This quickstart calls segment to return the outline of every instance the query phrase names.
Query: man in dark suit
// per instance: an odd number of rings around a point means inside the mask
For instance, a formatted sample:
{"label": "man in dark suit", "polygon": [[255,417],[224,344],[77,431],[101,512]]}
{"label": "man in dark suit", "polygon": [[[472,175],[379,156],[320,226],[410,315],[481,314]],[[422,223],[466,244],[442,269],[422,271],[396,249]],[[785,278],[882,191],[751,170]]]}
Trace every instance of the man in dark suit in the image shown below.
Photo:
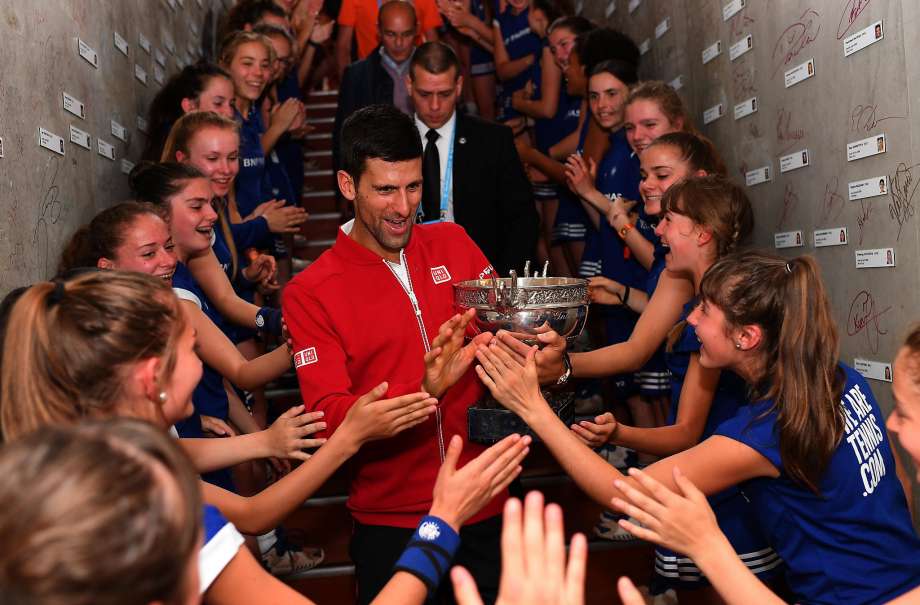
{"label": "man in dark suit", "polygon": [[458,59],[451,48],[440,42],[428,42],[419,47],[412,58],[406,83],[415,108],[415,121],[424,145],[423,176],[422,221],[442,220],[455,222],[463,226],[501,275],[505,277],[510,269],[517,269],[520,275],[526,260],[534,260],[538,230],[538,220],[532,190],[515,147],[511,128],[474,117],[458,114],[456,107],[463,83]]}
{"label": "man in dark suit", "polygon": [[408,94],[403,84],[415,46],[417,23],[416,13],[412,4],[404,0],[389,0],[381,5],[378,15],[378,31],[380,46],[364,59],[357,61],[346,68],[340,87],[339,99],[333,133],[333,147],[334,165],[338,168],[338,142],[342,124],[354,112],[369,105],[380,104],[394,105],[411,116],[413,110]]}

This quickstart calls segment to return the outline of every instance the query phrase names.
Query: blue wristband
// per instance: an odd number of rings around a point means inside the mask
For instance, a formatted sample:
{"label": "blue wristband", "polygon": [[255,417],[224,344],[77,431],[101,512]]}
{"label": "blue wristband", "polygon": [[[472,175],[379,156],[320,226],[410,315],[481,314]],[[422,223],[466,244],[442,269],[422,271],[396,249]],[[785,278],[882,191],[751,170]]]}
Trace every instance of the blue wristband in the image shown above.
{"label": "blue wristband", "polygon": [[280,309],[269,307],[261,307],[257,314],[255,324],[258,329],[277,336],[280,336],[282,332],[282,313]]}
{"label": "blue wristband", "polygon": [[460,536],[444,521],[437,517],[431,516],[424,516],[395,567],[395,571],[404,571],[412,574],[419,578],[427,587],[430,595],[435,592],[442,578],[449,569],[452,560],[460,544]]}

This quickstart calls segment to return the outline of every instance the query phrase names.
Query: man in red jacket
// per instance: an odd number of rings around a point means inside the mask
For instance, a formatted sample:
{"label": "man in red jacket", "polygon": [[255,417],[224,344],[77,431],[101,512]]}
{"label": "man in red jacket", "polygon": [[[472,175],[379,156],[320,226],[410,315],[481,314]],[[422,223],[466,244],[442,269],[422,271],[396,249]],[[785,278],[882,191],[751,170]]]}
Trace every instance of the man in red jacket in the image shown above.
{"label": "man in red jacket", "polygon": [[[348,506],[355,521],[350,553],[355,564],[360,604],[370,602],[392,575],[394,565],[421,518],[428,511],[438,469],[444,457],[445,443],[455,434],[467,437],[467,411],[485,392],[472,369],[475,346],[490,341],[486,333],[464,346],[464,334],[471,316],[456,314],[452,283],[489,276],[493,267],[461,227],[451,223],[414,225],[422,191],[422,145],[413,120],[392,106],[373,105],[358,111],[344,123],[341,144],[342,169],[336,174],[341,193],[354,204],[356,219],[341,227],[335,244],[285,288],[282,309],[294,343],[294,360],[304,402],[310,411],[323,410],[329,432],[334,431],[358,396],[387,380],[387,398],[423,390],[440,400],[437,412],[424,422],[391,438],[364,446],[353,459]],[[500,511],[508,494],[502,492],[460,531],[461,545],[453,562],[471,570],[487,601],[497,593],[500,565]],[[485,448],[469,443],[463,449],[461,465],[478,455]]]}

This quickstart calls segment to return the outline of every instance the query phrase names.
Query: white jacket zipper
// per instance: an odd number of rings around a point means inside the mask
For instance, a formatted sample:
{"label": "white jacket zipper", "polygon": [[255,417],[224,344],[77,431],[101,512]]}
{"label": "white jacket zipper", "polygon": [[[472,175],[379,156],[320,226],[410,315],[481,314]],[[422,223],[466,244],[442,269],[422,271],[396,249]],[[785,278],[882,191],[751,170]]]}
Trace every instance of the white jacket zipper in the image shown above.
{"label": "white jacket zipper", "polygon": [[[426,353],[430,352],[430,344],[424,324],[420,307],[412,284],[412,280],[408,264],[406,261],[404,250],[400,250],[400,263],[405,269],[408,286],[404,283],[389,262],[384,259],[384,263],[396,279],[408,297],[413,308],[422,341]],[[438,445],[441,463],[445,460],[445,448],[443,434],[441,412],[439,405],[435,410]]]}

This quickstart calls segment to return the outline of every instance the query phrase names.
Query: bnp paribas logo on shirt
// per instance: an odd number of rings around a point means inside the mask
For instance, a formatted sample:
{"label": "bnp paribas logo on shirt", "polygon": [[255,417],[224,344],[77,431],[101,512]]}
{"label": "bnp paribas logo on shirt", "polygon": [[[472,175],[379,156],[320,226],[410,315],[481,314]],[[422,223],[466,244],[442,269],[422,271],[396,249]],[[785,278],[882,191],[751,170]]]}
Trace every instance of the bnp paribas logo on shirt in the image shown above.
{"label": "bnp paribas logo on shirt", "polygon": [[241,158],[242,164],[244,168],[250,168],[264,166],[265,162],[264,157],[255,157],[251,158]]}

